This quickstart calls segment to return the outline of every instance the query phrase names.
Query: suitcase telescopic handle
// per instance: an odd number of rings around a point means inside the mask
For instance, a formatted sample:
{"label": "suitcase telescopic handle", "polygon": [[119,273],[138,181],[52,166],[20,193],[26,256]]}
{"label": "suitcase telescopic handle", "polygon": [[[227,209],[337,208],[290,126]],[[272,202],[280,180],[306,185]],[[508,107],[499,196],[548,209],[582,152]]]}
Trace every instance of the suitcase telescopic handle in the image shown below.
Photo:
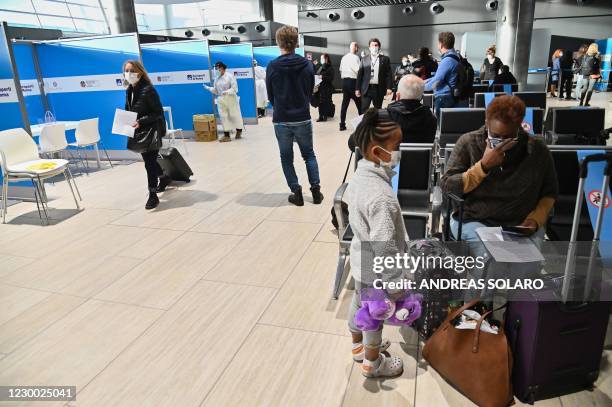
{"label": "suitcase telescopic handle", "polygon": [[602,154],[595,154],[586,156],[582,161],[580,165],[580,178],[587,178],[588,174],[588,164],[592,162],[597,162],[606,161],[607,165],[605,168],[604,175],[611,175],[612,164],[612,154],[606,153]]}

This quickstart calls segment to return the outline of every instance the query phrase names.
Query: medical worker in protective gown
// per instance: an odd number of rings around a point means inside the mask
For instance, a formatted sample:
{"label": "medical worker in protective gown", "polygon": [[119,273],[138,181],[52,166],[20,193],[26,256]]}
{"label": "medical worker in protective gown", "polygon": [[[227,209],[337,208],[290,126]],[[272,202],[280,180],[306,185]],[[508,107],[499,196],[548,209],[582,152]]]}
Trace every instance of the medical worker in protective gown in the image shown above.
{"label": "medical worker in protective gown", "polygon": [[255,83],[256,89],[257,109],[258,117],[264,117],[266,108],[268,104],[268,99],[266,85],[266,69],[258,65],[257,61],[253,59],[254,67]]}
{"label": "medical worker in protective gown", "polygon": [[235,139],[239,139],[242,137],[243,121],[239,103],[237,82],[235,78],[231,73],[227,71],[227,67],[223,62],[219,61],[214,64],[216,76],[213,87],[204,85],[205,88],[215,95],[217,95],[216,101],[224,132],[224,137],[220,139],[220,142],[227,142],[231,141],[230,134],[232,130],[236,131]]}

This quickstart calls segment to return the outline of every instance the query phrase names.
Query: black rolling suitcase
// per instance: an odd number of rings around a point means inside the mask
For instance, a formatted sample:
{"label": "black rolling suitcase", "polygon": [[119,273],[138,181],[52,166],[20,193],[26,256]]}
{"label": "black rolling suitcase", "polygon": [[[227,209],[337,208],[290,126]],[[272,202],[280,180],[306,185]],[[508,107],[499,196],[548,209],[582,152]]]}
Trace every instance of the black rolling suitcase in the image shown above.
{"label": "black rolling suitcase", "polygon": [[173,147],[163,147],[159,152],[158,162],[164,171],[164,174],[176,181],[190,182],[190,178],[193,174],[191,169],[177,149]]}
{"label": "black rolling suitcase", "polygon": [[583,264],[588,263],[587,272],[582,280],[576,278],[577,229],[579,224],[583,189],[589,162],[598,161],[608,161],[603,182],[608,186],[612,169],[612,155],[597,154],[590,156],[582,162],[572,232],[563,275],[546,281],[544,289],[521,294],[524,298],[513,298],[508,306],[504,327],[513,352],[513,391],[519,400],[531,404],[538,400],[562,395],[591,388],[598,377],[610,311],[610,301],[592,293],[597,291],[592,281],[596,281],[593,265],[597,256],[599,235],[603,213],[601,208],[589,257],[585,256]]}

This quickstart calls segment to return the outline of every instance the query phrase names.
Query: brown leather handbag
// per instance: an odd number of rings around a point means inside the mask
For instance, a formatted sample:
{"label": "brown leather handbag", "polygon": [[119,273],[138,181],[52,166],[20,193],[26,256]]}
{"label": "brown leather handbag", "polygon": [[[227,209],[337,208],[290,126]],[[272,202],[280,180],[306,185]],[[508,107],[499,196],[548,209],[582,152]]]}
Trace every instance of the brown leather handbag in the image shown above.
{"label": "brown leather handbag", "polygon": [[446,380],[472,401],[482,407],[504,407],[513,403],[513,397],[511,381],[512,361],[511,350],[501,323],[497,334],[482,332],[480,328],[483,321],[492,311],[485,312],[477,323],[476,329],[456,329],[451,322],[465,310],[470,308],[477,304],[480,299],[475,299],[451,313],[425,344],[423,350],[423,356],[432,367]]}

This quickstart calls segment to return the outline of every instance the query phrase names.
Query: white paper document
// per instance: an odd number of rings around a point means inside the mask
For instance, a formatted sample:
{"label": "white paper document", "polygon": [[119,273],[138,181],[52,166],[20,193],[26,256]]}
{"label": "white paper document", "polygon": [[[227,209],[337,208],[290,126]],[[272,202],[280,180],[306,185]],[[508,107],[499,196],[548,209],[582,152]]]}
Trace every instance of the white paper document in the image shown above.
{"label": "white paper document", "polygon": [[315,83],[314,81],[315,86],[318,86],[322,81],[322,75],[315,75]]}
{"label": "white paper document", "polygon": [[137,113],[123,110],[116,108],[112,129],[111,133],[122,135],[133,138],[135,129],[132,125],[136,122],[137,118]]}
{"label": "white paper document", "polygon": [[544,258],[539,250],[531,240],[527,237],[517,237],[504,234],[501,227],[484,227],[476,229],[476,232],[488,251],[495,260],[500,263],[524,263],[544,261]]}
{"label": "white paper document", "polygon": [[361,115],[354,118],[349,121],[350,126],[351,126],[355,131],[357,127],[361,122],[363,118],[363,115]]}

